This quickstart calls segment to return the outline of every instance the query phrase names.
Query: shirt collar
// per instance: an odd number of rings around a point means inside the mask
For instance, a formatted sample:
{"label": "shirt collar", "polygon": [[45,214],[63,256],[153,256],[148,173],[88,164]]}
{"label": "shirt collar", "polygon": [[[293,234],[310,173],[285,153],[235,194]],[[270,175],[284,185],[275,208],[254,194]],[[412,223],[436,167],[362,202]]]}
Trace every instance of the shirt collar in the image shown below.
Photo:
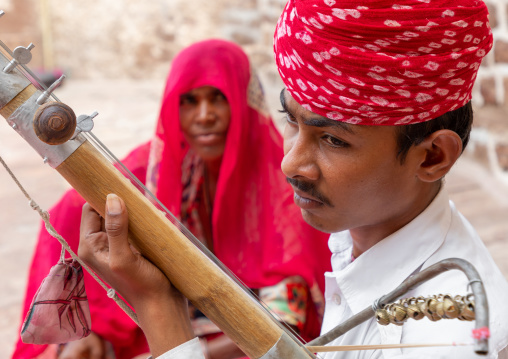
{"label": "shirt collar", "polygon": [[[420,267],[443,243],[451,223],[451,212],[447,191],[443,187],[438,194],[427,208],[419,215],[405,226],[381,241],[360,256],[353,263],[349,257],[349,263],[345,253],[351,253],[352,241],[349,231],[332,234],[329,241],[329,246],[333,253],[332,260],[333,274],[340,289],[354,315],[372,304],[375,300],[391,291]],[[340,259],[341,263],[337,263]]]}

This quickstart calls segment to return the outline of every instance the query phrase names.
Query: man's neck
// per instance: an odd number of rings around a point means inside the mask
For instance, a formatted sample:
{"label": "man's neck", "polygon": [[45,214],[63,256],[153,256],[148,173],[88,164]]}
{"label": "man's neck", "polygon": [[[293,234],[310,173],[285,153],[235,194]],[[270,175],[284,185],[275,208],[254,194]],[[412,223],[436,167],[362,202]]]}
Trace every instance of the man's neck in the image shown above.
{"label": "man's neck", "polygon": [[397,231],[409,223],[422,213],[432,202],[439,192],[442,186],[441,181],[439,183],[431,184],[424,190],[414,197],[410,207],[402,210],[394,221],[388,221],[384,223],[358,228],[350,229],[350,233],[353,240],[353,257],[356,258],[384,239]]}

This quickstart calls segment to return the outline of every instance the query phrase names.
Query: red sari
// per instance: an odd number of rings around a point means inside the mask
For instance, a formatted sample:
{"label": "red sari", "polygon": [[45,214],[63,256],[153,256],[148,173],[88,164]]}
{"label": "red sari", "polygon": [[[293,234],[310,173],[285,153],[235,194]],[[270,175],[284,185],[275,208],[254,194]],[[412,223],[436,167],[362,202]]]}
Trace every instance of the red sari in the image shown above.
{"label": "red sari", "polygon": [[[184,50],[174,59],[164,93],[156,135],[150,145],[140,146],[127,157],[125,163],[138,178],[146,180],[146,185],[177,218],[181,216],[182,196],[182,163],[189,149],[180,129],[179,116],[179,97],[197,86],[216,86],[226,97],[231,107],[231,118],[212,211],[213,253],[250,288],[260,288],[274,285],[291,276],[301,276],[311,290],[311,297],[319,303],[324,285],[324,272],[330,269],[327,235],[312,228],[303,221],[300,210],[293,202],[293,193],[279,167],[283,156],[282,140],[267,111],[261,86],[252,72],[248,58],[238,45],[222,40],[209,40],[192,45]],[[104,291],[87,275],[86,288],[91,309],[92,331],[111,342],[119,359],[126,359],[148,350],[141,331],[106,295]],[[60,245],[42,230],[31,267],[25,305],[26,310],[42,279],[59,258]],[[79,225],[82,200],[74,191],[69,191],[51,212],[53,224],[76,250],[79,238]],[[318,335],[320,329],[319,308],[309,303],[306,322],[302,332],[303,337],[308,339]],[[18,342],[14,358],[31,358],[45,349]]]}

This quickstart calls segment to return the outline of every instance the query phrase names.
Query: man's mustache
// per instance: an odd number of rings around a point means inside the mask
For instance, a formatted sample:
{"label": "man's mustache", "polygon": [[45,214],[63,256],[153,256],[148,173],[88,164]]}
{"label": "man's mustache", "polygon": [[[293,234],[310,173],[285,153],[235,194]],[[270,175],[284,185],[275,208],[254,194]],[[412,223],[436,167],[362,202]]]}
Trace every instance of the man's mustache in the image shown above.
{"label": "man's mustache", "polygon": [[316,190],[315,185],[311,183],[287,177],[286,176],[286,181],[301,191],[306,193],[322,202],[323,203],[328,206],[333,207],[330,200],[326,198],[326,197]]}

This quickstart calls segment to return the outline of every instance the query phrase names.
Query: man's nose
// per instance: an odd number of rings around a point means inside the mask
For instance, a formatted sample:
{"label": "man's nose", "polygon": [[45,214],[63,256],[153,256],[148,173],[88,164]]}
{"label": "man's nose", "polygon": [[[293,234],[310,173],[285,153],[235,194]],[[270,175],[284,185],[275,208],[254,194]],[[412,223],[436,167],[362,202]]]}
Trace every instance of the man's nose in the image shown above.
{"label": "man's nose", "polygon": [[318,179],[320,173],[317,159],[319,148],[313,148],[312,144],[301,135],[296,135],[295,137],[287,141],[285,140],[284,148],[285,152],[281,165],[281,169],[286,176],[290,178],[303,178],[314,181]]}

